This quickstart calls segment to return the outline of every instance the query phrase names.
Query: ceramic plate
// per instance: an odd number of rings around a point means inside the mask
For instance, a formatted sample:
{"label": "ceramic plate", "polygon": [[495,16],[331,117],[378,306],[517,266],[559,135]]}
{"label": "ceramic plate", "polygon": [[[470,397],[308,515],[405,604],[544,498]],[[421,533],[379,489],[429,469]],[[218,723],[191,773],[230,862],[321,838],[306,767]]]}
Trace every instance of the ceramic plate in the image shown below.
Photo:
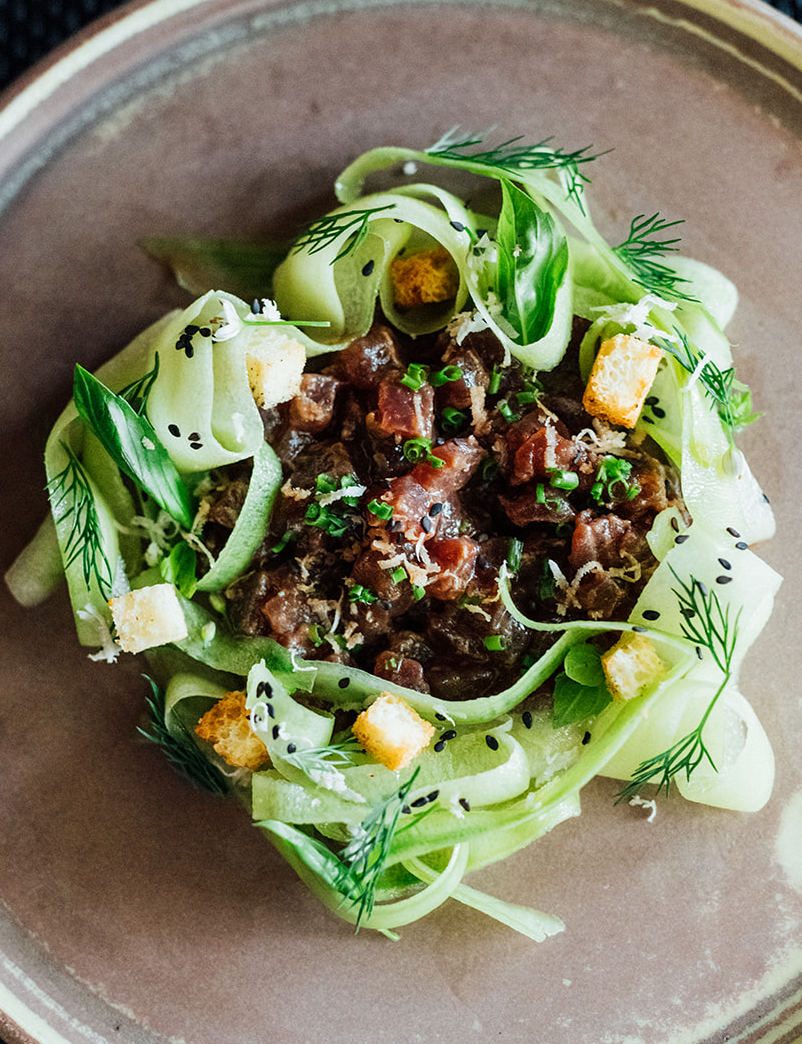
{"label": "ceramic plate", "polygon": [[0,1028],[10,1043],[323,1044],[605,1044],[791,1041],[802,1021],[802,714],[799,695],[800,466],[799,274],[802,270],[802,37],[795,25],[755,2],[599,0],[462,0],[383,3],[379,0],[155,0],[100,23],[9,95],[0,116],[0,281],[2,289],[2,566],[12,561],[45,511],[41,454],[48,427],[69,394],[73,362],[96,365],[182,297],[136,245],[148,233],[268,234],[327,204],[333,177],[357,152],[382,143],[425,147],[454,125],[610,152],[594,164],[591,197],[600,227],[619,239],[636,213],[684,219],[683,250],[724,270],[740,286],[741,304],[731,329],[741,373],[766,416],[742,441],[776,510],[780,533],[763,555],[786,576],[772,620],[747,661],[743,681],[776,748],[778,784],[765,811],[744,816],[663,799],[653,823],[637,808],[614,804],[615,783],[600,780],[584,792],[584,814],[505,863],[474,875],[479,888],[560,915],[568,930],[539,946],[454,903],[405,930],[399,943],[346,927],[315,903],[236,806],[190,789],[135,732],[145,689],[137,667],[93,664],[75,643],[65,595],[32,612],[19,609],[2,590],[2,700],[0,704]]}

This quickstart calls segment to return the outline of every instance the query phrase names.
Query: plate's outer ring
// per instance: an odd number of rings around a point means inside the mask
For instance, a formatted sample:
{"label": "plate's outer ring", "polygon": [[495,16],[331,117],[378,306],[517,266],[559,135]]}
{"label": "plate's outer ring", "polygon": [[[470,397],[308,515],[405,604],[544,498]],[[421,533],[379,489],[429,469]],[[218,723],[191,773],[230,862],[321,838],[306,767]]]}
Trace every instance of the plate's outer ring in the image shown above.
{"label": "plate's outer ring", "polygon": [[[129,5],[91,27],[6,92],[0,118],[0,207],[10,206],[29,183],[82,127],[115,111],[138,89],[169,68],[182,47],[191,52],[201,23],[206,31],[230,39],[232,14],[245,20],[256,7],[247,0],[155,0],[151,3]],[[15,923],[13,912],[3,913],[3,951],[0,957],[0,1028],[9,1044],[105,1044],[114,1040],[145,1044],[164,1039],[151,1032],[136,1015],[117,1008],[88,985],[76,1002],[75,981],[70,971],[49,960],[46,951]],[[794,120],[802,122],[802,34],[794,23],[755,0],[694,0],[648,4],[645,0],[624,0],[606,5],[678,26],[764,77],[769,104],[776,91],[796,113]],[[785,984],[773,998],[762,998],[760,1005],[717,1030],[708,1040],[789,1044],[802,1034],[802,978]],[[353,4],[332,0],[325,4],[260,5],[276,12],[276,24],[299,24],[319,13],[385,7],[390,4]],[[159,55],[166,39],[170,40],[170,54],[161,70],[154,75],[153,54]]]}

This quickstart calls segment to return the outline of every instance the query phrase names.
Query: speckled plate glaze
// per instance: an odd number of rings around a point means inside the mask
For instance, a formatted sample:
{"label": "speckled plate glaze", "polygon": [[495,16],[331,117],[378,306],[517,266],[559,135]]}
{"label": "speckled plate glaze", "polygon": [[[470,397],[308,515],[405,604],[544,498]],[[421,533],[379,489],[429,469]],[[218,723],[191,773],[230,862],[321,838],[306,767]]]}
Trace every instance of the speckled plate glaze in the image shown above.
{"label": "speckled plate glaze", "polygon": [[617,236],[638,213],[685,219],[683,249],[729,273],[742,291],[732,331],[740,367],[766,417],[743,442],[776,509],[780,533],[764,556],[787,576],[772,621],[747,661],[743,681],[775,745],[778,767],[775,795],[763,813],[743,816],[663,799],[653,823],[637,808],[613,805],[615,784],[601,780],[584,792],[584,813],[512,860],[474,876],[478,887],[562,916],[568,931],[538,946],[468,910],[450,904],[404,931],[401,943],[353,932],[316,904],[237,807],[190,789],[136,733],[144,689],[137,665],[94,665],[74,642],[65,595],[36,611],[22,611],[2,589],[0,752],[0,1030],[10,1044],[154,1044],[168,1040],[199,1044],[685,1044],[797,1040],[802,1024],[802,789],[799,612],[800,276],[802,269],[802,38],[796,26],[757,2],[598,0],[457,0],[386,3],[381,0],[154,0],[99,23],[6,95],[0,118],[0,286],[2,290],[2,567],[10,563],[46,510],[40,456],[48,427],[69,393],[72,363],[97,364],[181,298],[135,243],[147,233],[254,234],[290,227],[299,215],[327,204],[333,175],[364,148],[387,143],[426,146],[454,124],[611,151],[594,165],[591,197],[600,227]]}

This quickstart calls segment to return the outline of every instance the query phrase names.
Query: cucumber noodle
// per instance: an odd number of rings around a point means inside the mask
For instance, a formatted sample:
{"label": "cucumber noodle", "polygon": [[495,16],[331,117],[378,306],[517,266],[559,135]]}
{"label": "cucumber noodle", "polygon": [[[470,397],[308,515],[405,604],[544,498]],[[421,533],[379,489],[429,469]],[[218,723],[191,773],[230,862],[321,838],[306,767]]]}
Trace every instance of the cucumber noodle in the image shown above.
{"label": "cucumber noodle", "polygon": [[[675,253],[657,217],[633,222],[628,241],[615,250],[598,234],[585,195],[587,155],[513,141],[482,152],[481,142],[451,134],[427,151],[380,147],[360,157],[336,179],[338,207],[317,221],[287,250],[266,249],[260,261],[284,331],[303,344],[309,358],[338,350],[369,331],[377,303],[391,324],[414,338],[453,323],[492,331],[506,352],[533,371],[550,370],[564,357],[574,315],[587,322],[578,363],[585,379],[601,339],[631,332],[666,349],[652,391],[662,408],[637,423],[678,470],[692,523],[688,528],[669,510],[657,518],[648,538],[658,564],[627,621],[537,623],[517,609],[503,568],[498,589],[505,608],[522,626],[553,634],[553,643],[511,686],[495,694],[452,703],[338,663],[302,660],[269,638],[235,636],[226,625],[223,591],[245,570],[268,528],[283,474],[250,391],[245,356],[250,337],[279,319],[254,313],[236,293],[218,243],[204,260],[224,289],[205,291],[185,311],[169,313],[98,371],[99,386],[87,375],[52,430],[44,456],[53,513],[6,575],[10,589],[24,605],[35,606],[65,574],[80,642],[115,657],[108,596],[169,579],[179,587],[188,637],[148,652],[149,670],[163,687],[157,725],[175,760],[202,754],[313,893],[343,919],[390,935],[452,897],[539,941],[563,928],[558,918],[497,900],[463,884],[463,874],[515,852],[579,811],[581,787],[598,775],[675,785],[685,798],[739,811],[760,809],[772,792],[772,749],[752,709],[737,689],[740,662],[768,619],[780,579],[749,547],[773,534],[773,514],[732,438],[748,391],[734,380],[730,348],[722,329],[735,309],[736,289],[720,272]],[[548,704],[524,702],[560,670],[571,650],[604,633],[647,632],[666,670],[633,700],[610,702],[596,715],[556,728]],[[395,692],[450,739],[444,750],[425,749],[406,770],[389,771],[335,731],[335,710],[361,710],[386,691]],[[194,575],[195,554],[206,555],[191,520],[195,494],[210,470],[253,459],[248,495],[226,546],[200,577]],[[271,754],[269,769],[233,770],[193,733],[199,716],[231,689],[245,690],[252,723]],[[446,249],[458,271],[457,291],[443,304],[400,311],[394,303],[389,264],[400,251],[439,246]],[[479,213],[435,179],[447,173],[495,190],[495,201]],[[704,741],[697,763],[661,780],[658,759],[690,736]],[[268,728],[262,684],[269,685],[279,730]],[[371,178],[390,174],[395,187],[368,191]],[[377,832],[362,864],[354,854],[373,828]],[[156,475],[149,473],[147,450],[162,454]],[[192,431],[193,446],[173,435]]]}

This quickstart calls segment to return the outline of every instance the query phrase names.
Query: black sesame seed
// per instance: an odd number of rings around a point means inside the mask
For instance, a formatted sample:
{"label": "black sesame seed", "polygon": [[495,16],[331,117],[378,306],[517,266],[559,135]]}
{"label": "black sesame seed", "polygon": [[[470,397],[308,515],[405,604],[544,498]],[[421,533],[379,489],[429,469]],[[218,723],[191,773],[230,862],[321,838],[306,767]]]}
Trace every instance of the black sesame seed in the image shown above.
{"label": "black sesame seed", "polygon": [[494,751],[498,750],[499,744],[497,739],[492,735],[488,734],[485,738],[487,746]]}
{"label": "black sesame seed", "polygon": [[703,650],[700,646],[696,646],[695,650],[696,652],[697,657],[699,660],[703,660],[704,658]]}
{"label": "black sesame seed", "polygon": [[195,441],[191,441],[189,444],[189,448],[193,450],[198,450],[202,448],[202,443]]}
{"label": "black sesame seed", "polygon": [[372,274],[375,266],[374,260],[370,260],[363,266],[362,271],[362,275],[367,277]]}
{"label": "black sesame seed", "polygon": [[264,705],[267,712],[269,718],[275,718],[275,710],[273,705],[269,703]]}
{"label": "black sesame seed", "polygon": [[208,327],[204,327],[199,330],[200,336],[207,338],[211,336],[211,329]]}
{"label": "black sesame seed", "polygon": [[422,796],[411,802],[412,808],[419,808],[425,806],[428,802],[427,797]]}
{"label": "black sesame seed", "polygon": [[168,424],[168,432],[175,437],[179,438],[181,434],[178,426],[174,424]]}
{"label": "black sesame seed", "polygon": [[199,331],[199,326],[190,324],[192,325],[185,326],[184,335],[191,336],[195,334]]}
{"label": "black sesame seed", "polygon": [[647,397],[644,401],[645,405],[652,406],[658,404],[659,400],[657,396],[652,395]]}
{"label": "black sesame seed", "polygon": [[641,419],[645,422],[650,424],[654,424],[654,419],[650,417],[643,415],[641,415]]}
{"label": "black sesame seed", "polygon": [[273,740],[277,740],[279,738],[280,730],[280,725],[277,724],[272,727],[272,736]]}
{"label": "black sesame seed", "polygon": [[689,534],[680,534],[675,537],[674,544],[681,544],[689,539]]}
{"label": "black sesame seed", "polygon": [[727,570],[731,570],[732,566],[730,562],[722,557],[718,559],[720,565]]}
{"label": "black sesame seed", "polygon": [[696,616],[696,611],[690,607],[685,607],[680,610],[681,614],[687,619],[691,619]]}
{"label": "black sesame seed", "polygon": [[260,300],[255,297],[251,305],[251,310],[252,314],[260,314],[262,311],[262,306]]}
{"label": "black sesame seed", "polygon": [[671,527],[673,528],[675,532],[678,531],[679,525],[678,519],[673,515],[670,520]]}
{"label": "black sesame seed", "polygon": [[440,739],[446,741],[454,739],[457,735],[456,730],[450,729],[442,733]]}
{"label": "black sesame seed", "polygon": [[732,537],[736,538],[740,538],[741,534],[733,527],[727,527],[727,531]]}
{"label": "black sesame seed", "polygon": [[272,698],[272,687],[267,681],[263,680],[257,684],[256,691],[257,698],[261,698],[264,697],[268,699]]}
{"label": "black sesame seed", "polygon": [[651,609],[644,611],[642,615],[645,619],[653,621],[659,619],[660,615],[659,611]]}
{"label": "black sesame seed", "polygon": [[455,229],[456,231],[461,232],[465,231],[466,226],[462,223],[455,220],[452,220],[450,223],[451,227]]}
{"label": "black sesame seed", "polygon": [[527,729],[531,729],[533,723],[533,719],[531,711],[525,710],[522,715],[522,721],[524,725]]}
{"label": "black sesame seed", "polygon": [[387,527],[388,531],[393,532],[398,532],[404,528],[404,524],[401,520],[395,519],[389,523]]}
{"label": "black sesame seed", "polygon": [[744,550],[748,549],[749,545],[746,541],[739,541],[735,544],[735,548],[740,550]]}
{"label": "black sesame seed", "polygon": [[465,811],[470,811],[470,804],[467,798],[460,798],[459,803]]}
{"label": "black sesame seed", "polygon": [[406,805],[403,805],[401,810],[403,814],[409,814],[411,813],[411,809],[409,805],[405,804]]}
{"label": "black sesame seed", "polygon": [[199,442],[201,438],[201,434],[197,432],[193,432],[188,435],[188,440],[191,442]]}
{"label": "black sesame seed", "polygon": [[431,518],[427,516],[425,516],[420,519],[420,523],[423,530],[427,533],[431,532],[433,525]]}
{"label": "black sesame seed", "polygon": [[763,493],[762,496],[763,501],[767,504],[771,504],[769,498],[767,494]]}
{"label": "black sesame seed", "polygon": [[721,575],[716,578],[716,583],[722,585],[732,582],[733,577],[729,575]]}
{"label": "black sesame seed", "polygon": [[591,738],[591,733],[588,731],[586,731],[583,736],[582,741],[582,745],[586,745],[590,742]]}
{"label": "black sesame seed", "polygon": [[635,625],[637,626],[633,626],[632,631],[635,633],[647,633],[649,629],[642,626]]}
{"label": "black sesame seed", "polygon": [[442,510],[444,504],[437,502],[432,505],[429,511],[429,516],[433,517],[437,516]]}
{"label": "black sesame seed", "polygon": [[338,687],[342,689],[347,688],[350,684],[350,678],[345,677],[338,680]]}
{"label": "black sesame seed", "polygon": [[435,743],[433,747],[434,751],[438,753],[442,752],[445,748],[446,744],[446,740],[441,739]]}
{"label": "black sesame seed", "polygon": [[659,419],[665,418],[666,414],[664,409],[656,405],[652,407],[652,411],[655,417]]}
{"label": "black sesame seed", "polygon": [[439,790],[434,790],[427,795],[426,798],[427,803],[432,803],[438,799],[439,795]]}
{"label": "black sesame seed", "polygon": [[297,748],[295,744],[290,742],[287,746],[287,753],[289,754],[293,754],[296,752]]}
{"label": "black sesame seed", "polygon": [[437,720],[444,721],[448,720],[446,716],[439,712],[435,712],[435,716]]}

